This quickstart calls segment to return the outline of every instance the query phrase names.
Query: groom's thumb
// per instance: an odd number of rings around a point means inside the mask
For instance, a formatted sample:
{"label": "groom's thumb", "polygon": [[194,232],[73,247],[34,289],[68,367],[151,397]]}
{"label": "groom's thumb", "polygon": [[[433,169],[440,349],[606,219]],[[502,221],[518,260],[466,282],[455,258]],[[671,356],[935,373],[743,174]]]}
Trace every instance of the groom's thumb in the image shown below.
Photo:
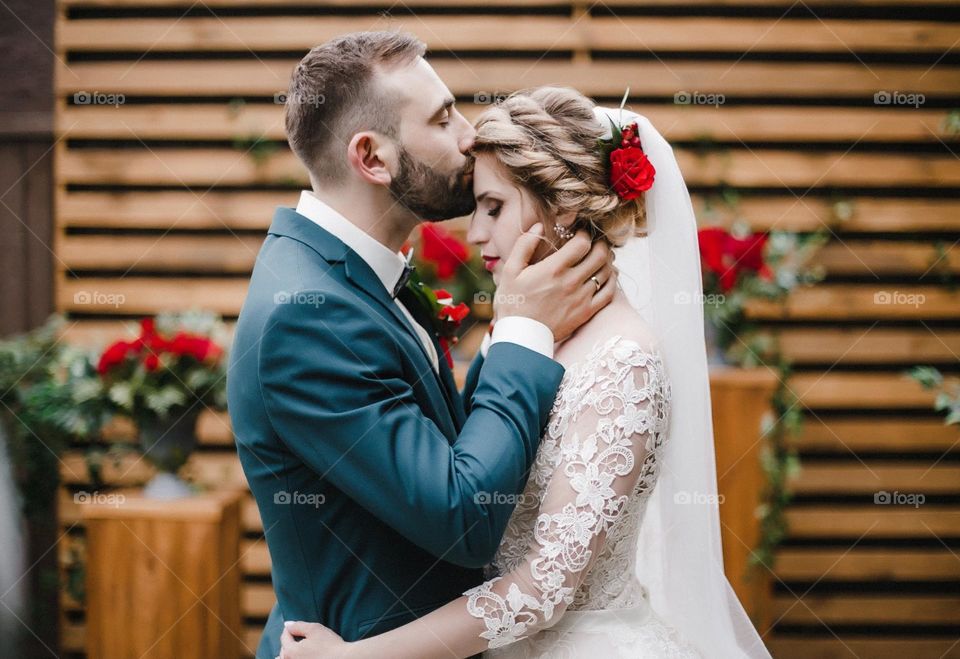
{"label": "groom's thumb", "polygon": [[544,231],[542,223],[538,221],[529,231],[522,233],[520,237],[515,244],[505,265],[504,270],[505,274],[509,272],[511,276],[515,276],[529,264],[537,247],[543,239],[543,235]]}

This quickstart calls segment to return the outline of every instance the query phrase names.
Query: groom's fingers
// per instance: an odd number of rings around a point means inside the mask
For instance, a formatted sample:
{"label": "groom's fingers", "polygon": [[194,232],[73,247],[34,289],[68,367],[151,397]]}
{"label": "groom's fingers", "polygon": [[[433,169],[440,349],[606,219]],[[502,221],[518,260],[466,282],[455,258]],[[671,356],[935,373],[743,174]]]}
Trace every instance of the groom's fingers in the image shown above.
{"label": "groom's fingers", "polygon": [[589,280],[591,276],[597,276],[602,269],[609,266],[611,262],[611,251],[605,242],[601,241],[593,244],[586,256],[576,265],[571,269],[570,276],[578,284]]}
{"label": "groom's fingers", "polygon": [[543,224],[537,221],[534,226],[528,231],[521,234],[504,265],[504,275],[511,278],[515,278],[530,262],[537,247],[543,239]]}
{"label": "groom's fingers", "polygon": [[[617,278],[614,272],[612,273],[602,285],[599,291],[596,291],[591,299],[590,304],[591,316],[609,304],[613,299],[616,289],[616,282]],[[596,287],[591,280],[589,283],[594,289]]]}

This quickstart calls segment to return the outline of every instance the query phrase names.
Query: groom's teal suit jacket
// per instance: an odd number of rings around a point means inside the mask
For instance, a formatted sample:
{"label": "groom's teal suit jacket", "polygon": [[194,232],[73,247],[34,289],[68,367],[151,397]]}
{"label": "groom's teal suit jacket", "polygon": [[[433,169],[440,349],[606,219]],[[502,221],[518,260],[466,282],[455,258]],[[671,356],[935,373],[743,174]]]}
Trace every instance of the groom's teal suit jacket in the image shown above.
{"label": "groom's teal suit jacket", "polygon": [[[437,375],[418,336],[368,264],[336,237],[291,209],[279,208],[260,252],[236,329],[227,379],[229,409],[241,462],[260,512],[272,562],[272,578],[277,600],[256,656],[271,659],[278,654],[282,620],[319,621],[349,640],[385,632],[443,605],[482,581],[481,567],[492,559],[513,508],[509,495],[521,492],[564,369],[556,362],[514,343],[498,342],[472,364],[462,397],[438,347],[442,371]],[[413,315],[435,338],[426,310],[402,294]]]}

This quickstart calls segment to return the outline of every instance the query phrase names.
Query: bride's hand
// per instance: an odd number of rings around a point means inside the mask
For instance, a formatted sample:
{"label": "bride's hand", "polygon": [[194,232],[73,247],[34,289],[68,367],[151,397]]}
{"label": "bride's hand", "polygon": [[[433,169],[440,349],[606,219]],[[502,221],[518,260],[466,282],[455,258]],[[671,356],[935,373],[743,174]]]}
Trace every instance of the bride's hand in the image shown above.
{"label": "bride's hand", "polygon": [[281,637],[281,652],[278,659],[338,659],[346,657],[350,644],[346,642],[338,635],[321,624],[298,621],[287,621]]}

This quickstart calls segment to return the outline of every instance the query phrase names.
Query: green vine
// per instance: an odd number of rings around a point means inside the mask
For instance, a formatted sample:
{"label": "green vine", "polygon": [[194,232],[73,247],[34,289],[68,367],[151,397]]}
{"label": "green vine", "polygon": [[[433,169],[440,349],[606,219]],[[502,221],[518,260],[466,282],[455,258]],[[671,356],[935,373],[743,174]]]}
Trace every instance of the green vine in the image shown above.
{"label": "green vine", "polygon": [[934,407],[936,411],[942,412],[945,416],[945,424],[949,425],[960,424],[960,380],[954,379],[946,380],[939,370],[930,366],[916,366],[906,372],[907,376],[915,380],[926,390],[932,390],[936,392]]}

